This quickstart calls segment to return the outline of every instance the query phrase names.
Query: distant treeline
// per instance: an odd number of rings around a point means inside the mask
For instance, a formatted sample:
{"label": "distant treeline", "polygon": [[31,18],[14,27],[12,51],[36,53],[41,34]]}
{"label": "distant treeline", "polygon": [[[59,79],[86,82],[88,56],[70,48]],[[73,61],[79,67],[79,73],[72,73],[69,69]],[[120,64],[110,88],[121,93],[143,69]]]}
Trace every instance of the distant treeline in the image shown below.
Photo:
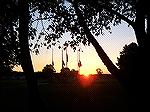
{"label": "distant treeline", "polygon": [[[38,72],[34,72],[38,79],[47,79],[54,78],[59,79],[70,78],[74,78],[80,76],[81,76],[81,77],[85,75],[80,75],[76,73],[65,74],[59,73],[52,73]],[[0,79],[23,79],[21,80],[25,79],[25,75],[24,72],[19,72],[13,71],[15,72],[0,73]],[[97,77],[99,77],[103,79],[113,78],[113,76],[109,74],[102,74],[100,75],[96,74],[92,74],[88,76],[90,77],[94,77],[92,78]]]}

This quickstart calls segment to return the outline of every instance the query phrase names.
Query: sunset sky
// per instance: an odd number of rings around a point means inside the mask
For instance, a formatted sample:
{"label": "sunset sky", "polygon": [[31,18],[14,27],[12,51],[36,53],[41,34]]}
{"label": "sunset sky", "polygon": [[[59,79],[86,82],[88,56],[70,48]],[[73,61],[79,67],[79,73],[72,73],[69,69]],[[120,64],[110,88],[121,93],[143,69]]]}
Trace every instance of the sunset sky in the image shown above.
{"label": "sunset sky", "polygon": [[[122,24],[118,26],[112,27],[112,34],[110,34],[107,32],[106,31],[105,35],[101,35],[98,37],[96,37],[99,43],[110,58],[113,62],[115,65],[117,61],[117,57],[119,57],[119,52],[122,51],[123,46],[132,42],[136,42],[134,32],[131,27],[127,27],[129,26],[125,23],[123,21]],[[92,45],[88,46],[83,46],[81,43],[81,48],[83,51],[80,56],[81,58],[82,67],[80,69],[80,73],[83,74],[95,74],[97,68],[101,68],[104,73],[109,73],[109,72],[102,62],[100,58],[98,56],[93,46]],[[42,71],[43,67],[47,64],[51,64],[52,54],[52,49],[47,49],[43,47],[44,48],[40,48],[40,54],[36,55],[33,53],[31,53],[33,65],[34,67],[34,71]],[[58,49],[58,46],[63,44],[65,41],[70,39],[70,37],[67,33],[66,35],[65,33],[64,38],[60,39],[60,42],[62,42],[62,44],[57,44],[57,45],[53,47],[54,59],[54,66],[57,72],[60,72],[61,66],[61,49]],[[68,53],[69,59],[68,66],[70,69],[78,69],[77,64],[77,51],[74,52],[69,46],[68,48]],[[22,71],[21,67],[17,67],[13,70]],[[64,56],[64,60],[65,62],[65,58]]]}

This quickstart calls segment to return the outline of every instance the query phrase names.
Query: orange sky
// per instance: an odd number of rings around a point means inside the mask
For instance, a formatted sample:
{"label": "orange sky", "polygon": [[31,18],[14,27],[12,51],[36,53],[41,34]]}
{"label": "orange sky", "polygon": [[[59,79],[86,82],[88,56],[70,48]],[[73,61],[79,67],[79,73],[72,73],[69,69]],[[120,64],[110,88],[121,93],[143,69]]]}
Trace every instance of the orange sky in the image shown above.
{"label": "orange sky", "polygon": [[[133,28],[128,27],[127,24],[123,23],[122,24],[116,27],[113,27],[112,31],[112,35],[107,32],[102,36],[96,37],[99,43],[102,47],[113,62],[115,64],[117,61],[117,57],[119,57],[119,53],[122,49],[125,44],[128,44],[132,42],[136,42],[134,33],[132,29]],[[85,46],[81,45],[83,52],[81,52],[81,60],[83,67],[82,65],[80,73],[83,74],[92,74],[96,73],[96,68],[101,68],[104,73],[109,73],[107,69],[104,65],[101,60],[98,56],[93,46]],[[46,48],[41,48],[40,50],[40,54],[38,55],[31,53],[34,69],[34,71],[41,71],[43,67],[47,64],[51,64],[51,49],[47,50]],[[54,51],[53,50],[54,56],[54,66],[57,72],[60,72],[61,66],[61,50],[57,48],[59,47],[57,45],[53,47]],[[77,52],[75,52],[69,47],[68,46],[68,50],[69,58],[68,67],[71,69],[76,69],[77,71]],[[64,36],[66,37],[59,41],[63,42],[62,43],[66,40],[69,35],[66,34]],[[16,68],[13,70],[22,71],[21,68]]]}

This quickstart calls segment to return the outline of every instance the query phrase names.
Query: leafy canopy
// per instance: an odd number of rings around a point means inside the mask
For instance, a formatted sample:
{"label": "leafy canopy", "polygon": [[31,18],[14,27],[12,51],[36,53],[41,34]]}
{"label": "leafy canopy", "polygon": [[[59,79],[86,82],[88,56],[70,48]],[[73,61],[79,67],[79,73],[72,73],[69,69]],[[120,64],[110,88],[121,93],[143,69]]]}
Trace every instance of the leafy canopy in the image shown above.
{"label": "leafy canopy", "polygon": [[0,38],[1,36],[0,43],[0,71],[2,72],[11,71],[14,66],[20,64],[19,59],[20,50],[19,46],[18,31],[18,8],[16,3],[12,0],[1,0],[0,3]]}
{"label": "leafy canopy", "polygon": [[[38,48],[42,46],[47,46],[47,48],[49,48],[57,43],[59,38],[62,38],[64,33],[69,33],[72,39],[72,40],[67,42],[71,45],[70,46],[74,48],[80,44],[78,43],[82,43],[85,45],[89,45],[89,42],[86,36],[85,32],[83,28],[79,22],[79,19],[77,15],[74,6],[75,2],[76,3],[80,11],[83,16],[86,23],[86,24],[94,36],[98,36],[102,34],[103,35],[104,34],[104,30],[106,30],[111,33],[111,27],[120,24],[122,20],[126,21],[129,25],[134,26],[134,24],[136,17],[136,0],[87,0],[89,1],[83,0],[50,0],[52,1],[46,0],[32,0],[30,4],[31,24],[31,39],[37,39],[37,43],[33,46],[34,49]],[[43,42],[39,42],[41,38],[45,41]]]}

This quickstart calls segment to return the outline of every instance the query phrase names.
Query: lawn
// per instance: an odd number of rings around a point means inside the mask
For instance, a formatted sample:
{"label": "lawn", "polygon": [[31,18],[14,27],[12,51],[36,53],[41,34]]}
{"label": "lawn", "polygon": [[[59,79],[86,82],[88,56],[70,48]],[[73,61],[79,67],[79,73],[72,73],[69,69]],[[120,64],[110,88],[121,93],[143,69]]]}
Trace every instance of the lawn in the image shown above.
{"label": "lawn", "polygon": [[[64,111],[73,112],[98,112],[96,111],[103,112],[109,112],[113,111],[118,112],[128,112],[128,97],[126,92],[119,84],[116,79],[109,79],[101,80],[103,79],[97,80],[93,80],[88,83],[89,79],[84,79],[84,78],[79,80],[66,82],[62,81],[54,81],[52,82],[48,80],[44,81],[39,80],[38,85],[40,94],[42,99],[49,111],[56,112]],[[1,88],[0,97],[0,105],[1,112],[5,112],[8,110],[22,112],[26,112],[27,99],[26,86],[26,81],[24,80],[1,80],[0,83],[0,90]],[[88,85],[85,84],[89,83]]]}

